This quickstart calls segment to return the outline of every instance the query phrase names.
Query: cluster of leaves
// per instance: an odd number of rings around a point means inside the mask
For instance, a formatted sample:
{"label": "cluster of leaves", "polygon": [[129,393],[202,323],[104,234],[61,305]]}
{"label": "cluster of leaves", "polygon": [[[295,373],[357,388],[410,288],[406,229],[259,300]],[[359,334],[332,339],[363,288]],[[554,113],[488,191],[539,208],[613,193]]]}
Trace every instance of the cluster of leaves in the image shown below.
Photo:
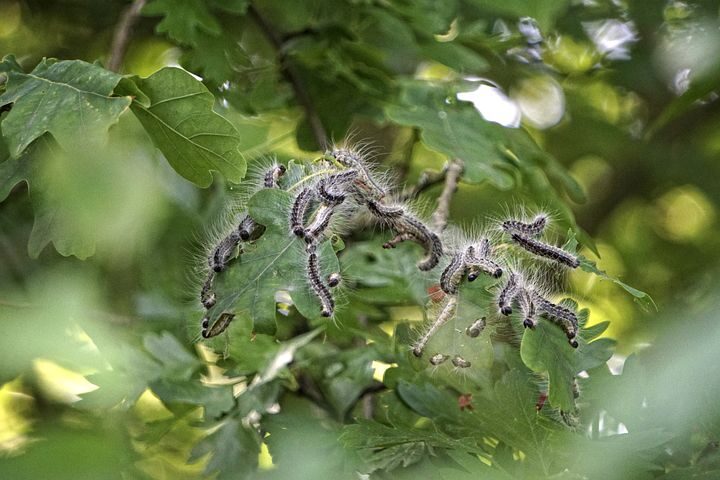
{"label": "cluster of leaves", "polygon": [[[718,327],[711,320],[717,306],[701,305],[692,327],[673,331],[657,347],[627,361],[622,375],[613,375],[607,365],[615,343],[604,336],[609,322],[590,321],[588,309],[580,309],[580,347],[573,351],[558,328],[544,322],[524,334],[517,314],[472,340],[462,333],[468,322],[490,313],[489,282],[479,280],[463,289],[463,313],[438,335],[438,342],[463,342],[474,367],[461,375],[430,367],[410,354],[413,321],[421,317],[438,278],[418,275],[416,248],[406,245],[387,252],[374,232],[354,231],[342,242],[326,242],[320,250],[326,268],[343,271],[348,291],[333,323],[321,318],[286,229],[290,193],[278,190],[257,192],[244,206],[267,231],[222,279],[227,297],[216,306],[238,314],[226,334],[199,345],[189,341],[199,329],[198,309],[172,296],[182,273],[177,261],[187,244],[181,233],[205,221],[209,211],[191,203],[197,191],[178,178],[206,188],[219,173],[233,190],[249,168],[240,152],[262,123],[232,113],[271,114],[302,106],[295,137],[300,148],[317,148],[312,115],[337,139],[356,121],[370,121],[410,140],[410,150],[390,141],[396,165],[412,179],[424,168],[460,157],[466,166],[457,199],[472,198],[466,220],[495,205],[498,192],[508,192],[558,211],[560,227],[570,227],[590,250],[594,243],[576,224],[569,202],[584,200],[584,193],[565,168],[566,160],[595,147],[611,158],[613,144],[603,132],[619,130],[592,117],[598,107],[584,103],[579,72],[568,66],[561,38],[546,44],[544,64],[521,60],[527,42],[514,26],[520,16],[532,16],[548,32],[560,18],[566,31],[580,31],[580,22],[631,14],[645,30],[648,17],[606,1],[585,7],[565,1],[475,1],[371,2],[315,0],[309,2],[186,0],[152,0],[142,12],[185,53],[180,61],[203,80],[177,68],[163,68],[147,78],[113,73],[99,65],[76,60],[43,60],[31,69],[7,55],[0,64],[0,201],[20,219],[29,214],[17,184],[26,182],[35,219],[27,248],[32,257],[12,280],[20,286],[1,300],[0,381],[36,401],[22,412],[36,424],[20,454],[0,460],[0,476],[11,478],[145,477],[154,478],[358,478],[418,478],[711,478],[718,473],[717,358]],[[122,172],[126,155],[128,117],[135,119],[134,139],[149,138],[175,173],[141,170],[159,181],[142,192],[165,189],[179,199],[173,222],[160,223],[137,258],[92,256],[106,240],[78,206],[110,194],[112,180],[87,191],[72,187],[93,185],[96,172]],[[567,81],[568,109],[575,117],[545,135],[531,129],[506,128],[483,119],[471,105],[457,100],[457,93],[477,86],[470,75],[486,75],[508,88],[539,75]],[[41,372],[39,358],[78,372],[98,388],[76,401],[52,397]],[[660,131],[712,91],[711,73],[658,117],[652,131]],[[584,257],[580,269],[615,282],[646,307],[652,302],[646,294],[608,276]],[[205,194],[212,206],[231,198],[219,182]],[[584,135],[588,143],[562,140],[599,126],[597,135]],[[549,153],[538,139],[569,145]],[[65,260],[43,248],[51,242],[60,254],[88,261]],[[607,62],[595,51],[589,70]],[[293,305],[277,294],[290,290]],[[191,336],[184,333],[185,321],[193,322]],[[492,204],[483,197],[481,188],[489,188]],[[576,251],[573,235],[564,248]],[[690,354],[676,345],[696,345]],[[108,301],[91,295],[100,289]]]}

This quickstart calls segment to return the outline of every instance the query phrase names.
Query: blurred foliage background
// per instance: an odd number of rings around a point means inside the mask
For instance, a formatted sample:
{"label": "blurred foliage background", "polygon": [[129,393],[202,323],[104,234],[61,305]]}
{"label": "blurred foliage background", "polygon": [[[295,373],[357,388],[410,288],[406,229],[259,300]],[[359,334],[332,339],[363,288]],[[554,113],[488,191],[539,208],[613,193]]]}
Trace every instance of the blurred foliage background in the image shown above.
{"label": "blurred foliage background", "polygon": [[[398,269],[384,273],[365,265],[369,245],[379,246],[378,232],[353,232],[339,256],[352,286],[336,327],[301,318],[293,309],[278,317],[277,336],[251,335],[251,325],[237,323],[213,344],[195,343],[199,321],[193,274],[204,230],[217,218],[235,186],[217,174],[210,188],[200,188],[174,171],[131,113],[122,114],[103,145],[78,135],[68,158],[46,157],[35,172],[52,193],[0,177],[0,297],[0,477],[11,479],[72,478],[309,478],[313,476],[399,478],[417,474],[439,478],[633,478],[716,478],[720,473],[719,346],[718,287],[720,180],[720,6],[717,1],[491,0],[317,0],[297,1],[263,0],[38,1],[2,0],[0,4],[0,54],[13,54],[26,72],[46,57],[110,64],[113,40],[130,8],[141,6],[118,71],[145,77],[167,66],[180,66],[197,76],[216,98],[215,109],[239,131],[239,149],[252,172],[270,154],[282,161],[317,158],[320,137],[368,139],[375,145],[377,165],[410,189],[424,174],[441,172],[449,158],[463,157],[467,173],[452,201],[451,223],[467,226],[517,203],[544,206],[557,213],[559,226],[576,228],[584,253],[602,269],[652,296],[659,310],[642,310],[618,287],[584,271],[573,272],[564,289],[591,313],[590,324],[611,321],[603,336],[618,341],[613,357],[580,380],[577,418],[569,422],[549,406],[536,414],[534,401],[544,380],[523,367],[509,345],[495,345],[495,365],[467,379],[438,377],[414,367],[402,343],[408,322],[421,321],[426,292]],[[465,417],[449,391],[474,394],[474,410]],[[442,182],[422,191],[418,202],[432,211]],[[39,219],[47,205],[63,206],[49,231]],[[509,430],[520,414],[530,415],[516,431]],[[0,159],[9,158],[7,145],[1,146]]]}

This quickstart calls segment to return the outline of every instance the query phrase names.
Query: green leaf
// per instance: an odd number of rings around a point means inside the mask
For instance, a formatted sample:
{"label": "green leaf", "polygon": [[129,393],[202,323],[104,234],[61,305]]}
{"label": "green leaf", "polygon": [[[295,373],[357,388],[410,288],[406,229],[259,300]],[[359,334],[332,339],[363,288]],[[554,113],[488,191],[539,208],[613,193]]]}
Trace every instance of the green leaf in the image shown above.
{"label": "green leaf", "polygon": [[411,81],[404,84],[401,104],[387,107],[385,111],[391,120],[402,125],[413,126],[422,129],[421,138],[430,147],[452,158],[458,158],[464,161],[463,181],[474,184],[488,181],[500,189],[507,190],[518,184],[517,173],[521,174],[530,188],[544,197],[552,190],[547,178],[552,179],[577,201],[582,201],[584,197],[578,184],[558,163],[555,159],[541,149],[524,130],[504,127],[496,123],[487,121],[470,105],[456,100],[454,90],[427,82]]}
{"label": "green leaf", "polygon": [[214,419],[219,418],[222,414],[231,410],[235,404],[232,385],[214,386],[206,386],[197,381],[191,382],[187,380],[170,380],[166,378],[162,378],[151,383],[150,387],[165,404],[185,404],[201,406],[204,408],[206,419]]}
{"label": "green leaf", "polygon": [[157,33],[165,33],[176,42],[192,45],[196,44],[199,30],[214,35],[221,34],[221,28],[216,18],[212,15],[207,6],[205,0],[153,0],[143,8],[142,13],[147,16],[161,16],[165,17],[157,24],[156,29]]}
{"label": "green leaf", "polygon": [[85,259],[95,253],[95,240],[77,230],[77,224],[74,220],[73,209],[68,207],[57,195],[58,189],[53,187],[53,179],[62,163],[64,154],[51,137],[43,136],[20,157],[8,159],[0,164],[0,201],[4,200],[15,185],[24,181],[28,186],[35,214],[35,219],[28,243],[28,253],[31,258],[37,258],[46,245],[52,242],[59,253],[65,256],[73,255],[80,259]]}
{"label": "green leaf", "polygon": [[[657,306],[651,296],[644,292],[630,286],[616,278],[609,275],[604,271],[598,269],[596,262],[592,261],[581,255],[577,255],[580,262],[580,267],[583,271],[594,274],[605,280],[609,280],[622,288],[634,297],[634,299],[641,307],[645,311],[657,310]],[[568,240],[563,248],[571,252],[577,252],[578,243],[573,232],[569,230],[568,235]]]}
{"label": "green leaf", "polygon": [[0,74],[7,74],[10,72],[16,72],[23,73],[24,71],[21,66],[17,61],[15,55],[11,54],[7,54],[0,62]]}
{"label": "green leaf", "polygon": [[[292,188],[291,192],[275,189],[260,190],[249,201],[249,213],[255,221],[266,227],[265,233],[254,244],[244,244],[244,252],[228,269],[217,276],[216,285],[217,303],[209,312],[211,325],[222,312],[234,312],[237,316],[236,322],[249,318],[257,332],[273,334],[275,330],[276,292],[288,291],[295,306],[302,315],[310,319],[320,318],[321,307],[306,278],[307,255],[305,251],[305,242],[289,232],[289,213],[296,188]],[[319,263],[322,277],[339,270],[337,258],[330,241],[323,241],[318,247]]]}
{"label": "green leaf", "polygon": [[160,334],[150,333],[144,337],[143,345],[146,350],[162,364],[167,376],[180,379],[189,379],[191,374],[202,364],[198,358],[190,354],[178,340],[173,335],[168,332],[163,332]]}
{"label": "green leaf", "polygon": [[258,434],[243,427],[240,419],[230,417],[224,420],[219,427],[195,446],[188,461],[194,462],[209,454],[209,460],[204,470],[205,475],[211,475],[218,471],[217,479],[219,480],[243,478],[257,467],[258,457],[260,450],[260,440]]}
{"label": "green leaf", "polygon": [[[548,398],[552,406],[567,412],[575,410],[572,385],[576,375],[582,371],[596,367],[606,362],[612,355],[615,341],[607,338],[594,340],[608,327],[608,321],[587,329],[583,328],[587,322],[589,311],[583,308],[577,315],[581,330],[578,339],[579,346],[576,350],[568,344],[567,338],[560,328],[543,318],[540,319],[535,329],[525,329],[521,346],[521,356],[524,363],[535,372],[547,372],[549,377]],[[515,325],[522,325],[522,319],[515,313],[510,317]],[[565,301],[565,306],[574,310],[578,307],[573,301]]]}
{"label": "green leaf", "polygon": [[237,183],[244,177],[246,170],[246,163],[238,149],[240,139],[237,131],[232,124],[212,110],[214,97],[201,82],[185,71],[175,68],[165,68],[144,79],[134,78],[135,85],[150,99],[150,106],[145,106],[137,100],[133,101],[131,108],[155,144],[163,153],[170,164],[179,174],[201,187],[208,187],[212,181],[211,169],[219,172],[232,182]]}
{"label": "green leaf", "polygon": [[91,143],[104,140],[107,131],[130,105],[130,97],[112,97],[112,92],[122,77],[101,67],[78,60],[59,62],[45,58],[31,73],[27,74],[11,69],[8,73],[7,90],[0,97],[0,107],[13,103],[11,111],[2,122],[3,134],[7,141],[11,155],[16,158],[35,140],[49,132],[63,149],[91,148]]}

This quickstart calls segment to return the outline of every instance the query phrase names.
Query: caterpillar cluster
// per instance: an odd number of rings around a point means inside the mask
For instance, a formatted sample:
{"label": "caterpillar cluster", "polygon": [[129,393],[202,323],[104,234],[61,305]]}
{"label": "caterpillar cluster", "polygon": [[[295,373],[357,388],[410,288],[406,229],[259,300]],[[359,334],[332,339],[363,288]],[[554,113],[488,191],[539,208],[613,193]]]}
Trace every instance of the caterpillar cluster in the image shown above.
{"label": "caterpillar cluster", "polygon": [[[430,271],[437,267],[445,256],[450,259],[440,274],[439,283],[446,300],[436,318],[412,346],[413,355],[422,357],[431,338],[457,313],[459,292],[464,282],[472,282],[483,275],[491,279],[506,279],[495,284],[495,296],[500,314],[508,316],[516,305],[522,313],[524,327],[534,328],[539,318],[544,318],[562,328],[572,346],[577,348],[578,320],[574,312],[552,302],[519,271],[508,267],[503,254],[504,245],[488,234],[462,242],[459,246],[448,249],[439,235],[405,205],[390,199],[390,189],[372,169],[363,150],[339,147],[327,151],[311,169],[311,173],[289,189],[293,195],[287,218],[287,235],[303,243],[305,255],[305,274],[308,286],[320,304],[320,316],[331,317],[335,314],[334,288],[341,283],[341,275],[335,272],[323,277],[318,250],[319,243],[329,237],[339,219],[353,217],[365,211],[377,222],[393,232],[393,236],[382,245],[388,250],[407,240],[423,247],[424,256],[416,265],[420,271]],[[243,253],[243,243],[256,241],[265,230],[248,215],[243,215],[236,219],[236,226],[209,251],[207,258],[208,274],[200,290],[200,301],[207,311],[217,303],[213,287],[216,274],[225,270],[232,260]],[[509,237],[510,242],[536,257],[565,267],[576,268],[579,264],[578,257],[540,239],[549,223],[548,215],[541,214],[530,220],[512,218],[501,221],[498,230]],[[203,316],[201,336],[208,338],[223,333],[234,317],[232,312],[222,312],[213,325],[209,325],[209,315]],[[435,352],[430,357],[430,364],[436,366],[449,361],[457,369],[468,368],[472,362],[457,353]],[[260,188],[281,188],[278,181],[286,173],[286,166],[275,164],[263,174]],[[486,326],[486,317],[482,316],[461,327],[469,339],[478,338]]]}
{"label": "caterpillar cluster", "polygon": [[[486,234],[466,241],[454,249],[446,266],[440,275],[439,286],[445,296],[445,303],[437,316],[413,345],[412,352],[416,357],[422,357],[432,336],[436,334],[444,324],[454,317],[459,304],[458,293],[464,281],[473,282],[482,274],[494,279],[504,277],[504,281],[494,284],[494,294],[499,314],[506,317],[512,314],[514,306],[519,308],[525,328],[535,329],[539,318],[543,318],[559,326],[565,333],[571,346],[577,349],[579,328],[577,315],[569,309],[548,300],[545,293],[519,268],[511,268],[512,258],[509,262],[496,252],[498,245]],[[549,215],[542,213],[529,220],[509,218],[499,222],[498,231],[510,236],[512,243],[522,248],[534,256],[564,267],[577,268],[580,262],[576,256],[560,248],[540,240],[550,221]],[[470,364],[458,355],[448,352],[433,352],[429,359],[431,366],[437,366],[452,358],[452,365],[457,368],[466,368]],[[487,320],[483,317],[466,326],[465,333],[470,338],[477,338],[485,327]]]}

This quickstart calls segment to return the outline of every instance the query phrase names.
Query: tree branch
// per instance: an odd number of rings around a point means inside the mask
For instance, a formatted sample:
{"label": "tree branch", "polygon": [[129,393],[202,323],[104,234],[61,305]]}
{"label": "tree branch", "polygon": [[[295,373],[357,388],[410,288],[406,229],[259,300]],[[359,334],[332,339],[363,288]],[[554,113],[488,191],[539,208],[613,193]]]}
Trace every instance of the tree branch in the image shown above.
{"label": "tree branch", "polygon": [[438,205],[432,216],[432,220],[435,231],[440,232],[446,228],[448,221],[451,200],[453,195],[457,189],[459,179],[463,171],[463,162],[459,159],[453,159],[447,167],[447,172],[445,176],[445,185],[441,194],[438,200]]}
{"label": "tree branch", "polygon": [[327,138],[327,133],[320,118],[314,108],[312,102],[308,93],[297,70],[288,59],[284,53],[283,48],[283,40],[279,33],[275,31],[271,25],[261,16],[255,7],[251,4],[248,8],[248,15],[253,19],[276,50],[280,62],[282,75],[290,84],[300,105],[303,109],[306,117],[310,125],[313,136],[319,148],[324,149],[328,143]]}
{"label": "tree branch", "polygon": [[107,66],[108,69],[115,72],[119,71],[126,53],[133,27],[140,15],[141,10],[146,5],[146,0],[135,0],[132,4],[125,9],[121,15],[115,30],[110,50]]}

